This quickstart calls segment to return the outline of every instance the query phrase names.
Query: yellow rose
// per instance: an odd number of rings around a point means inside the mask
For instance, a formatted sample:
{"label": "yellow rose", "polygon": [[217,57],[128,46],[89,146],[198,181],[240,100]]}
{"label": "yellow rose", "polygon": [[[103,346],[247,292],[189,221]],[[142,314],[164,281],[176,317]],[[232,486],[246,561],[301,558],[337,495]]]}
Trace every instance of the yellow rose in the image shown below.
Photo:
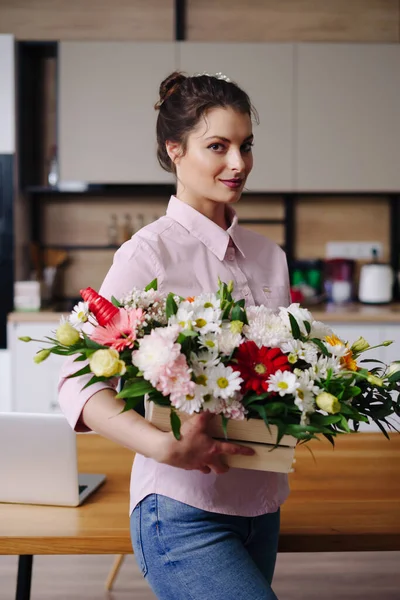
{"label": "yellow rose", "polygon": [[361,335],[353,344],[351,347],[351,351],[358,354],[363,352],[369,348],[371,346],[370,345]]}
{"label": "yellow rose", "polygon": [[76,344],[80,338],[80,334],[69,322],[65,322],[58,327],[56,331],[56,338],[62,345],[69,346]]}
{"label": "yellow rose", "polygon": [[114,349],[99,349],[90,356],[89,361],[91,371],[98,377],[110,377],[118,375],[123,375],[126,371],[126,366],[123,360],[119,360],[119,353]]}
{"label": "yellow rose", "polygon": [[372,374],[370,374],[367,376],[367,380],[370,384],[374,385],[379,386],[379,387],[383,385],[383,380],[380,378]]}
{"label": "yellow rose", "polygon": [[321,392],[316,398],[316,403],[319,408],[325,411],[330,414],[335,414],[341,411],[341,405],[337,397],[331,394],[326,392]]}
{"label": "yellow rose", "polygon": [[35,363],[39,364],[40,363],[47,359],[50,354],[51,354],[50,350],[46,349],[44,349],[37,352],[33,359]]}

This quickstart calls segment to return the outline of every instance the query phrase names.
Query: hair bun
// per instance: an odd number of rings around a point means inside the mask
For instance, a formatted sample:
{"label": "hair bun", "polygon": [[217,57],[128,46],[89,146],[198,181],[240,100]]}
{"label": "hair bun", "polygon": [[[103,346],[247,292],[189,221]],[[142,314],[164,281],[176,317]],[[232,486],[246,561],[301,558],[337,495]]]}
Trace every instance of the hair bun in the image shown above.
{"label": "hair bun", "polygon": [[158,109],[167,98],[184,82],[187,78],[182,72],[175,71],[162,81],[160,85],[159,92],[159,101],[156,103],[155,108]]}

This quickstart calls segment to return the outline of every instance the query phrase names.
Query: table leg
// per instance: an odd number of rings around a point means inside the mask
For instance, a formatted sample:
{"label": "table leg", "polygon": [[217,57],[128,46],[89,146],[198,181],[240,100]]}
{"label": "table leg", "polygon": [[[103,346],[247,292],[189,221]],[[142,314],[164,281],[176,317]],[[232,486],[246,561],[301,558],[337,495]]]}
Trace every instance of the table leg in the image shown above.
{"label": "table leg", "polygon": [[32,555],[20,555],[18,565],[17,583],[16,596],[16,600],[30,600],[31,584],[32,569],[33,557]]}

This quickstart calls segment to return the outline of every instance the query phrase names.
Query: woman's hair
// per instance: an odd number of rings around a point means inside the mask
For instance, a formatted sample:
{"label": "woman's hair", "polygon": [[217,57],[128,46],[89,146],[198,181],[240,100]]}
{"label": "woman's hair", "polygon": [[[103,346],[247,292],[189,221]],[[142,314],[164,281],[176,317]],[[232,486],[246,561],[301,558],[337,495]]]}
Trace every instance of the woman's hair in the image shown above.
{"label": "woman's hair", "polygon": [[216,107],[231,108],[241,113],[252,115],[258,123],[258,116],[247,94],[236,84],[219,74],[214,76],[206,74],[191,76],[186,76],[180,72],[174,72],[161,83],[159,91],[159,99],[154,108],[159,111],[156,128],[157,136],[157,158],[162,168],[168,172],[175,172],[175,167],[166,150],[166,141],[180,143],[182,150],[185,154],[188,136],[208,110]]}

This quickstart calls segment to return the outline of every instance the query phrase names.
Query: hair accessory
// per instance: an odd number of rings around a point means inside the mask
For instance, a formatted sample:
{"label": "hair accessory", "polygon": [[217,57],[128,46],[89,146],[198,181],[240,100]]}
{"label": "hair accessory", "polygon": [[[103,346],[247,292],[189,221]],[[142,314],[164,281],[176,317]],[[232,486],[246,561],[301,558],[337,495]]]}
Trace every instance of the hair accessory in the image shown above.
{"label": "hair accessory", "polygon": [[221,72],[218,72],[214,74],[212,74],[205,72],[201,72],[203,73],[196,73],[192,76],[195,77],[201,76],[205,75],[210,77],[214,77],[220,80],[223,80],[227,82],[231,82],[231,79],[227,76]]}

